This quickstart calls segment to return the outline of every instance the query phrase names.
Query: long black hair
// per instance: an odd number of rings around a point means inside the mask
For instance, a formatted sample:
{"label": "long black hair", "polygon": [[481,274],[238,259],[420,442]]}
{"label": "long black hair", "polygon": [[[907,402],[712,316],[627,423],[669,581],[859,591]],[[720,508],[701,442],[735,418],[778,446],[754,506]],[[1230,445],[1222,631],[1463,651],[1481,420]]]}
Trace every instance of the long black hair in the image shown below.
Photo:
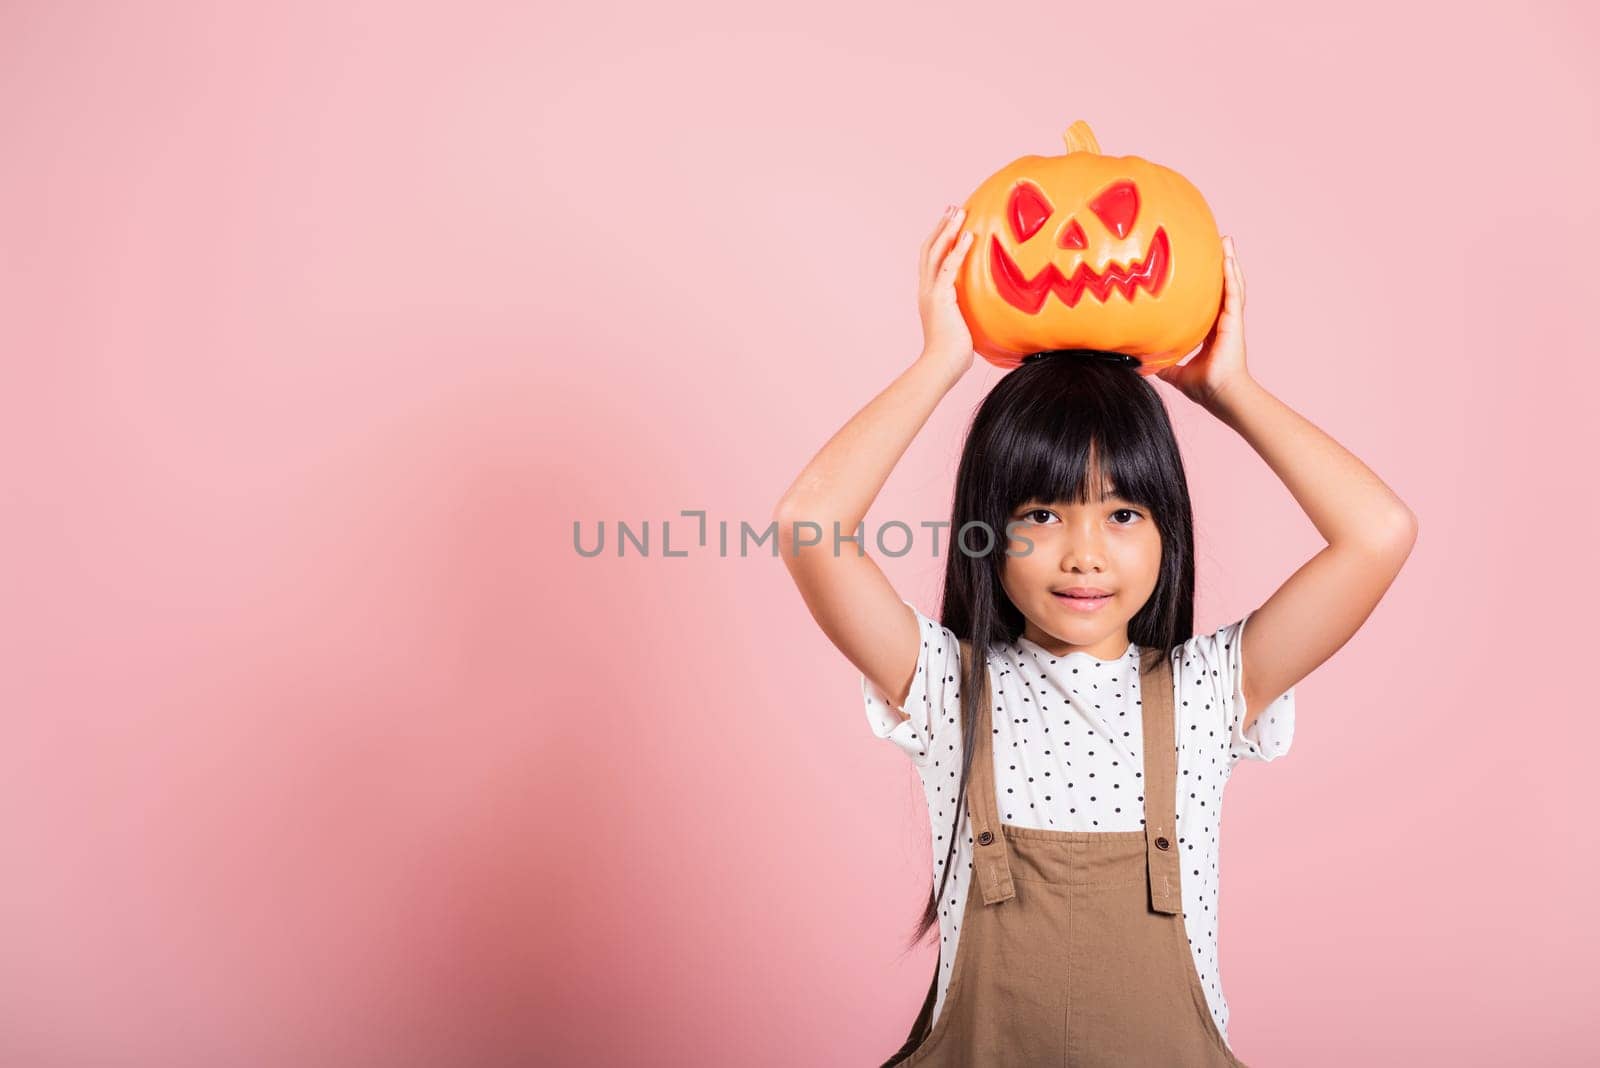
{"label": "long black hair", "polygon": [[[966,794],[976,742],[976,704],[982,691],[990,649],[1019,639],[1027,621],[1005,593],[1001,582],[1008,540],[1004,531],[1014,509],[1030,500],[1085,503],[1098,499],[1100,488],[1147,508],[1158,528],[1162,547],[1158,581],[1149,599],[1129,621],[1129,638],[1142,649],[1170,650],[1193,636],[1194,546],[1192,507],[1180,452],[1164,403],[1151,383],[1118,355],[1077,350],[1031,356],[1001,379],[978,408],[967,433],[955,483],[941,617],[942,624],[970,644],[972,655],[962,666],[960,689],[963,756],[955,813],[941,879],[930,893],[910,946],[917,945],[935,924],[966,815]],[[995,537],[971,537],[958,541],[967,523],[984,523]],[[992,551],[975,556],[987,544]]]}

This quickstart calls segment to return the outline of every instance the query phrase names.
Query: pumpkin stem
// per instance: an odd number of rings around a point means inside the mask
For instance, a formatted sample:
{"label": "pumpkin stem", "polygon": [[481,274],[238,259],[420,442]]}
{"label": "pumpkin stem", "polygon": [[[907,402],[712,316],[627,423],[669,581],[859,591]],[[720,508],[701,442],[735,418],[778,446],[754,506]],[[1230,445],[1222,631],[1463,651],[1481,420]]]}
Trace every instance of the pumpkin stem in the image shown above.
{"label": "pumpkin stem", "polygon": [[1064,134],[1064,139],[1068,153],[1083,151],[1099,154],[1100,148],[1097,141],[1088,124],[1083,119],[1074,122]]}

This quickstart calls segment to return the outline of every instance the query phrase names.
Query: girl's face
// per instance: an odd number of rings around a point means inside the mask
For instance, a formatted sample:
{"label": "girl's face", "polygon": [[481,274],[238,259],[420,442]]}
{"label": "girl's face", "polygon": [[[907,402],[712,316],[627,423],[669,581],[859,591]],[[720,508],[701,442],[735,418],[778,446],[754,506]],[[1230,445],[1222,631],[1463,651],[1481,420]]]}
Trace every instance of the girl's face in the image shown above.
{"label": "girl's face", "polygon": [[[1029,500],[1011,513],[1011,555],[1004,556],[1002,587],[1026,620],[1023,637],[1059,655],[1081,650],[1103,660],[1115,660],[1126,652],[1129,643],[1128,622],[1150,598],[1158,581],[1162,548],[1158,527],[1147,508],[1113,495],[1085,505]],[[1101,601],[1070,600],[1065,594],[1076,587],[1096,587],[1110,594]]]}

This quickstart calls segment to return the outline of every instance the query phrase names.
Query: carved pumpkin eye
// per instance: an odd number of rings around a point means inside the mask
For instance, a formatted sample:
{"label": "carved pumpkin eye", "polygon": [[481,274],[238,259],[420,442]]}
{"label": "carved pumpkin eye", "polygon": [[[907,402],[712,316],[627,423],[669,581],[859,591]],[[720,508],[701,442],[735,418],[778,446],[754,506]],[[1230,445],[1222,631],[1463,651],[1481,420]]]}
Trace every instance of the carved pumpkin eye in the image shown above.
{"label": "carved pumpkin eye", "polygon": [[1136,187],[1132,181],[1123,180],[1114,183],[1099,194],[1088,204],[1110,231],[1120,238],[1125,238],[1132,230],[1139,208],[1139,199]]}
{"label": "carved pumpkin eye", "polygon": [[1016,185],[1012,192],[1007,205],[1007,218],[1016,241],[1020,242],[1028,240],[1040,229],[1053,213],[1053,209],[1045,195],[1036,186],[1023,182]]}

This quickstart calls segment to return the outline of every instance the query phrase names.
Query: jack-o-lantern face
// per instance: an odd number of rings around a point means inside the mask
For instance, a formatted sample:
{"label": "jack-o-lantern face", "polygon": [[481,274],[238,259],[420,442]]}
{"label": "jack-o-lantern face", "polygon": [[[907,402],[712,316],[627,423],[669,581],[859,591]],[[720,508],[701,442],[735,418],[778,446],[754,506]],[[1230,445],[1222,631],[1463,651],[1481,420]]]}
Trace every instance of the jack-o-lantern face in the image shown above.
{"label": "jack-o-lantern face", "polygon": [[1222,247],[1215,223],[1200,193],[1182,175],[1137,157],[1103,157],[1087,125],[1078,121],[1066,134],[1068,154],[1057,157],[1026,156],[986,180],[967,202],[967,226],[977,238],[957,278],[958,299],[979,353],[998,366],[1011,367],[1036,350],[1083,348],[1125,353],[1139,358],[1141,374],[1178,362],[1205,337],[1216,317],[1222,290]]}
{"label": "jack-o-lantern face", "polygon": [[[1164,228],[1157,226],[1144,256],[1125,265],[1113,262],[1103,271],[1096,271],[1080,258],[1070,276],[1064,275],[1054,257],[1031,277],[1026,276],[997,234],[989,236],[990,272],[998,295],[1008,304],[1028,314],[1037,314],[1052,294],[1069,307],[1076,307],[1086,290],[1103,304],[1116,292],[1131,300],[1137,288],[1158,296],[1167,279],[1171,262],[1170,241]],[[1085,205],[1107,233],[1119,240],[1126,239],[1133,230],[1140,206],[1136,183],[1120,178],[1092,197]],[[1006,210],[1008,228],[1016,247],[1030,241],[1056,214],[1046,193],[1030,181],[1022,180],[1013,187]],[[1076,214],[1069,214],[1065,223],[1052,231],[1053,244],[1063,249],[1088,250],[1090,240]]]}

